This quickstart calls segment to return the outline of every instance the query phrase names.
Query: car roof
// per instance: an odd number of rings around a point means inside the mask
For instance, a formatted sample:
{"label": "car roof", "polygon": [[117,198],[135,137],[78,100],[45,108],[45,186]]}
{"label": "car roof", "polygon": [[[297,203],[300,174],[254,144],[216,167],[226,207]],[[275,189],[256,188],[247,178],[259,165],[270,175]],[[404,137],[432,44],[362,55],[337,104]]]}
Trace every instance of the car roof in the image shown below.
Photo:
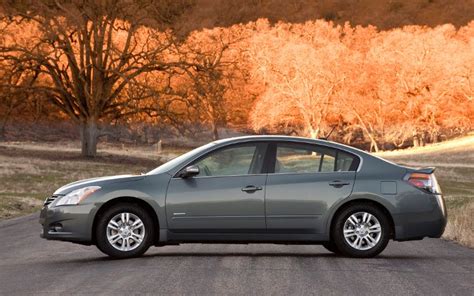
{"label": "car roof", "polygon": [[264,141],[266,140],[277,141],[281,140],[282,141],[308,142],[309,141],[315,143],[319,142],[322,143],[330,143],[331,141],[324,140],[320,139],[314,139],[303,137],[292,136],[280,135],[245,135],[247,136],[242,136],[220,139],[213,142],[217,144],[222,144],[232,142],[242,142],[255,140]]}
{"label": "car roof", "polygon": [[250,135],[246,136],[233,137],[217,140],[213,142],[217,145],[224,145],[233,143],[237,143],[253,141],[279,141],[300,143],[315,144],[337,148],[349,151],[354,153],[367,155],[367,152],[350,146],[335,142],[327,140],[293,136],[279,135]]}

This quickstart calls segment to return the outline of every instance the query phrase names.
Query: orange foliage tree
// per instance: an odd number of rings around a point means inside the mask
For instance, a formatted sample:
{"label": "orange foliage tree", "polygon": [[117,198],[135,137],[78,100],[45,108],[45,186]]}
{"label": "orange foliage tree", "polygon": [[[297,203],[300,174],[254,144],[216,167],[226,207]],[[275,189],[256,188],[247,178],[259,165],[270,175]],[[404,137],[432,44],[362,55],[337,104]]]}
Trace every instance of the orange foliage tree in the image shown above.
{"label": "orange foliage tree", "polygon": [[[474,22],[457,29],[449,24],[436,27],[409,26],[383,31],[371,26],[335,25],[331,22],[320,20],[297,24],[283,23],[272,24],[263,19],[245,24],[188,32],[187,36],[176,36],[175,31],[163,29],[163,23],[170,23],[169,18],[179,13],[187,1],[158,0],[136,1],[74,1],[69,2],[33,1],[26,7],[7,7],[1,22],[0,79],[5,94],[16,93],[20,90],[44,97],[82,127],[83,155],[95,155],[99,124],[121,119],[128,124],[152,124],[174,127],[180,134],[192,135],[198,129],[208,129],[212,138],[218,139],[220,127],[251,128],[254,132],[289,133],[311,137],[324,137],[335,127],[334,139],[348,143],[367,144],[371,151],[437,141],[443,137],[472,130],[474,123]],[[6,95],[0,104],[0,114],[11,114],[22,96]]]}
{"label": "orange foliage tree", "polygon": [[[9,35],[8,40],[0,49],[0,59],[12,65],[13,72],[22,72],[27,71],[36,73],[42,78],[28,88],[42,93],[51,102],[81,126],[82,152],[83,156],[92,156],[96,154],[97,139],[99,135],[98,123],[111,112],[117,116],[123,112],[123,107],[131,104],[121,92],[142,74],[156,71],[162,72],[181,64],[179,60],[169,60],[166,53],[174,47],[169,33],[156,30],[162,23],[159,5],[167,1],[70,1],[66,3],[46,1],[33,1],[25,7],[19,4],[7,6],[2,22],[9,25],[3,32]],[[27,39],[22,32],[34,31]],[[132,97],[131,100],[140,100],[140,97]]]}
{"label": "orange foliage tree", "polygon": [[457,132],[473,129],[472,117],[474,112],[472,103],[473,43],[472,23],[458,32],[452,25],[439,26],[433,29],[413,26],[381,32],[372,27],[334,26],[331,22],[318,21],[297,25],[279,24],[272,26],[262,21],[255,23],[250,56],[253,63],[253,74],[266,86],[256,103],[250,124],[257,131],[263,128],[279,132],[288,132],[289,127],[298,134],[315,137],[332,125],[337,125],[342,136],[349,142],[360,130],[369,142],[372,150],[378,151],[380,143],[401,147],[411,141],[416,145],[426,141],[435,142],[446,130]]}
{"label": "orange foliage tree", "polygon": [[[261,97],[258,101],[252,114],[252,126],[256,129],[266,128],[273,129],[282,127],[294,129],[297,133],[315,138],[321,136],[328,128],[329,121],[338,111],[335,107],[335,98],[345,79],[345,73],[337,70],[343,67],[339,66],[346,54],[346,47],[338,40],[337,32],[331,36],[326,35],[327,39],[307,40],[287,30],[284,25],[279,25],[273,30],[256,34],[250,54],[255,66],[255,72],[265,85],[265,90]],[[320,21],[311,26],[314,32],[324,34],[328,32],[328,23]]]}

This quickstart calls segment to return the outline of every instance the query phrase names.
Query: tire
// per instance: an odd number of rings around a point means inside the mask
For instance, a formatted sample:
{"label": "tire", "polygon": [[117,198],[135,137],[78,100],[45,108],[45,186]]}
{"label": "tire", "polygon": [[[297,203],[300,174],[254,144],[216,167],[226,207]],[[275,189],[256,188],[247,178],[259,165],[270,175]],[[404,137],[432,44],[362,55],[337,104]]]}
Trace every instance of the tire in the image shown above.
{"label": "tire", "polygon": [[[145,253],[152,244],[154,237],[155,230],[153,221],[147,211],[138,205],[130,203],[121,203],[112,206],[106,210],[99,218],[96,229],[96,242],[99,250],[113,258],[125,258],[138,257]],[[115,241],[114,245],[111,241]]]}
{"label": "tire", "polygon": [[374,257],[383,251],[386,247],[390,238],[391,232],[390,222],[385,213],[376,206],[370,203],[360,203],[351,205],[339,213],[335,218],[331,233],[331,236],[336,247],[342,255],[350,257],[365,258]]}
{"label": "tire", "polygon": [[325,249],[331,252],[336,254],[340,254],[340,252],[336,245],[335,246],[334,242],[330,241],[328,242],[324,242],[322,245]]}

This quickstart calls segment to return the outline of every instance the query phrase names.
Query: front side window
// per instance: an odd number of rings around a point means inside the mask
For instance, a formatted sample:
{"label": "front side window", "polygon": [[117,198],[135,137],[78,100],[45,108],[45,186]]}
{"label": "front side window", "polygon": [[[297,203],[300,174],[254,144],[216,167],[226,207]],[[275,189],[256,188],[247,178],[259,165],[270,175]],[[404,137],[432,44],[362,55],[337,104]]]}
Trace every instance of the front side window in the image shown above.
{"label": "front side window", "polygon": [[282,143],[277,145],[274,173],[307,173],[328,172],[355,171],[356,157],[350,154],[338,150],[325,147],[300,144]]}
{"label": "front side window", "polygon": [[208,155],[193,164],[198,166],[200,171],[198,176],[222,176],[239,175],[256,174],[260,173],[263,164],[264,152],[264,145],[256,144],[247,144],[249,145],[236,146],[220,149],[214,152],[212,152]]}

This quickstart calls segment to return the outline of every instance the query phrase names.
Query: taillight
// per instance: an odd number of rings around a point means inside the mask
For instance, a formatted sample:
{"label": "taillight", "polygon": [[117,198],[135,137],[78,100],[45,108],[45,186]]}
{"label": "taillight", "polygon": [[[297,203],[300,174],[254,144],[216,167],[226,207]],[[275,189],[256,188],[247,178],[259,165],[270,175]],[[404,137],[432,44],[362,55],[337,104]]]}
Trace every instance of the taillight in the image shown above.
{"label": "taillight", "polygon": [[404,179],[413,186],[423,190],[425,190],[431,193],[440,194],[441,190],[434,174],[431,174],[414,172],[412,173],[408,173],[405,177]]}

